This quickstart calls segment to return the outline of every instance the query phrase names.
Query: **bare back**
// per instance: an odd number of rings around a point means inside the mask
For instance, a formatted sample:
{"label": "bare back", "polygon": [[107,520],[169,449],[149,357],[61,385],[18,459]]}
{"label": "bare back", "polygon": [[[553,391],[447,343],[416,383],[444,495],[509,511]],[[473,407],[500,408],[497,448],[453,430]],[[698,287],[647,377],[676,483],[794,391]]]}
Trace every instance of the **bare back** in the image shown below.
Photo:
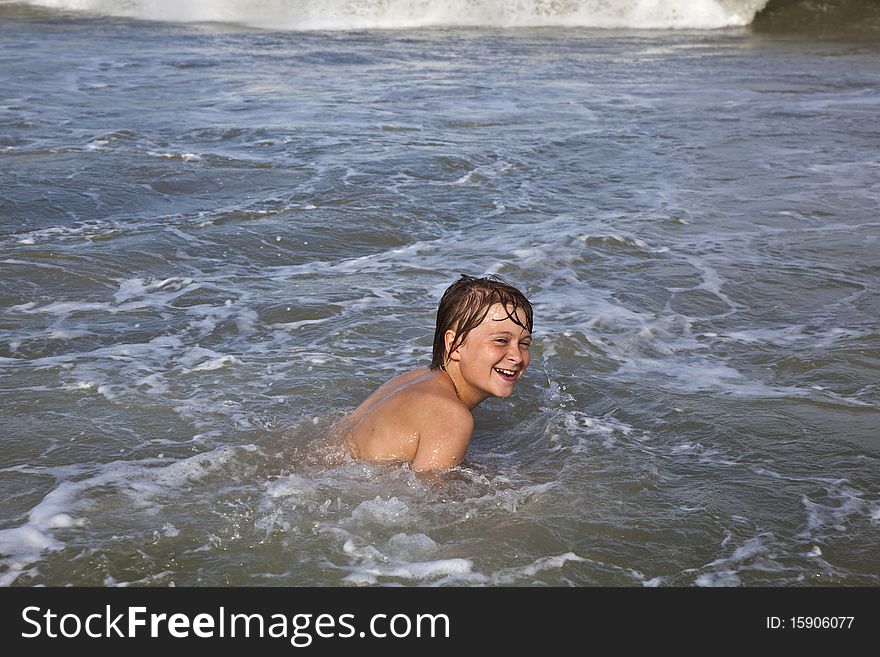
{"label": "bare back", "polygon": [[470,411],[457,397],[455,387],[445,372],[421,368],[394,378],[381,386],[354,411],[337,425],[334,432],[343,439],[347,448],[354,458],[380,462],[409,462],[416,471],[453,466],[463,459],[473,428],[473,421]]}

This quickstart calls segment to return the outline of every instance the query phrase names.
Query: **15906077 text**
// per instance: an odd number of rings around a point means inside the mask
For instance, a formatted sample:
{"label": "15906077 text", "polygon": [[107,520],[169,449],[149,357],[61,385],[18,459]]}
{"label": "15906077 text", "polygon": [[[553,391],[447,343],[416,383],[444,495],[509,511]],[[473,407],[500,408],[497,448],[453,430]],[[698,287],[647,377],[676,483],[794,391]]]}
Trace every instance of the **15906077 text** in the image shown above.
{"label": "15906077 text", "polygon": [[766,616],[765,627],[768,629],[852,629],[854,622],[855,616],[793,616],[784,618],[776,616]]}

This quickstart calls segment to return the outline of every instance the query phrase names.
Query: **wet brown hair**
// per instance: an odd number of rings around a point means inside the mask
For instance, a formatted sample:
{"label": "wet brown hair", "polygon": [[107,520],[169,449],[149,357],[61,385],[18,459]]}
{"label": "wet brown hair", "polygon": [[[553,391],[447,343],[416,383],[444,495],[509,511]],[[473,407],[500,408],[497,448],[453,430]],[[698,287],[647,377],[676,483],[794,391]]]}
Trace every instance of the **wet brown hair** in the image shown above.
{"label": "wet brown hair", "polygon": [[[474,277],[463,275],[447,289],[439,302],[433,346],[432,370],[444,369],[450,353],[460,346],[465,340],[470,331],[480,325],[487,315],[491,306],[497,303],[502,304],[511,320],[531,333],[533,326],[533,309],[525,295],[515,287],[497,276]],[[455,337],[448,353],[445,344],[445,333],[449,330],[455,331]],[[526,318],[524,325],[517,316],[518,309],[522,309]]]}

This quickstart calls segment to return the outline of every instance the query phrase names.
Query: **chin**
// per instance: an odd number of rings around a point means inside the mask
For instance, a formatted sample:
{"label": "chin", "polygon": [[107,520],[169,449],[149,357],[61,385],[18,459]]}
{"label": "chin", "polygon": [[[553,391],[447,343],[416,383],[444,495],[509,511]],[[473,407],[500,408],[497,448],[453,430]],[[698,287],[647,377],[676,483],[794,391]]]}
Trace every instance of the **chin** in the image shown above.
{"label": "chin", "polygon": [[496,391],[494,396],[500,398],[506,398],[512,395],[515,389],[513,387],[507,390]]}

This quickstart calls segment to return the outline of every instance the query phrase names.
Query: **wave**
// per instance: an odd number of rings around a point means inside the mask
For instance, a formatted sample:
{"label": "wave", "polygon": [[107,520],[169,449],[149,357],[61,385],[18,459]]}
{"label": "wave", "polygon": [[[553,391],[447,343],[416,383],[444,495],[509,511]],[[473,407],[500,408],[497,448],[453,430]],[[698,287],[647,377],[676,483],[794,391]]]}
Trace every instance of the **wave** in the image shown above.
{"label": "wave", "polygon": [[511,27],[541,27],[546,26],[622,29],[715,29],[750,25],[759,31],[813,31],[827,29],[851,29],[880,31],[880,3],[875,0],[517,0],[448,0],[442,3],[431,0],[0,0],[0,14],[38,8],[110,16],[173,22],[219,23],[274,30],[328,30],[399,29],[452,26]]}
{"label": "wave", "polygon": [[24,0],[14,4],[104,15],[176,22],[203,22],[228,23],[260,28],[295,30],[395,29],[448,26],[531,27],[547,26],[648,29],[708,29],[748,25],[769,0],[564,0],[450,0],[442,2],[427,0]]}

